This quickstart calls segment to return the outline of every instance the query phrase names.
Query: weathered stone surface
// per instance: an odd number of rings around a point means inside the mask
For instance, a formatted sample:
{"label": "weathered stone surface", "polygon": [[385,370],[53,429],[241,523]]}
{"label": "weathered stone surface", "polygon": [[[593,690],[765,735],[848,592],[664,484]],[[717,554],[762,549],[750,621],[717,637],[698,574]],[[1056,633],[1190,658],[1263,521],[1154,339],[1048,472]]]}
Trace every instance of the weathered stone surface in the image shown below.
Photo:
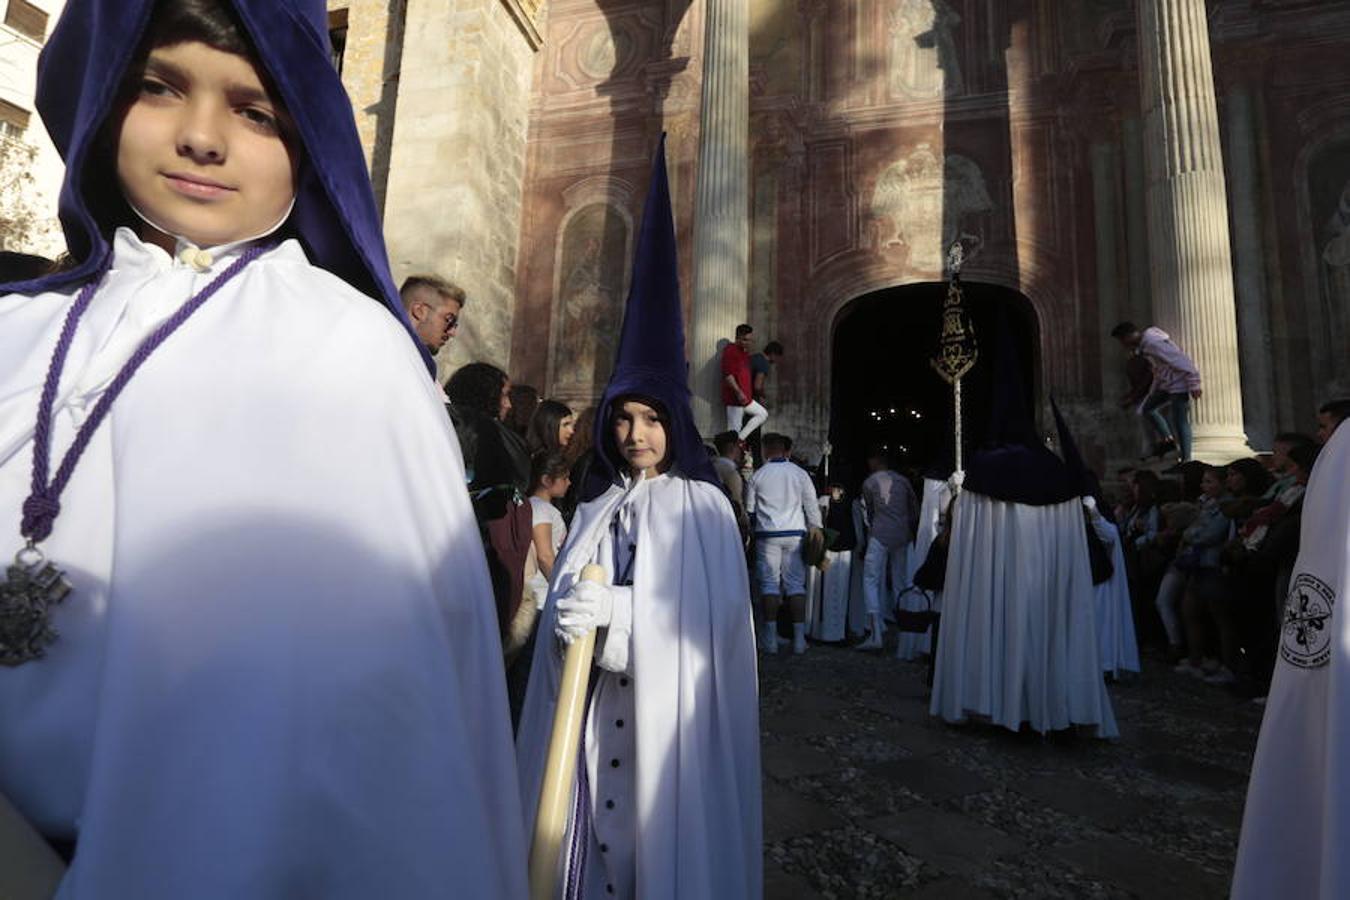
{"label": "weathered stone surface", "polygon": [[834,828],[844,824],[843,820],[832,812],[827,806],[805,798],[785,788],[766,781],[763,797],[764,823],[764,841],[770,843]]}
{"label": "weathered stone surface", "polygon": [[827,754],[812,747],[793,741],[781,741],[764,746],[762,756],[762,767],[768,775],[782,780],[786,780],[800,776],[830,771],[838,766],[838,761]]}
{"label": "weathered stone surface", "polygon": [[895,844],[904,851],[945,872],[968,875],[976,873],[994,860],[1021,852],[1022,846],[1017,840],[964,816],[931,807],[918,807],[893,816],[862,822],[863,826]]}
{"label": "weathered stone surface", "polygon": [[822,895],[815,890],[807,880],[795,875],[789,874],[775,867],[766,867],[764,883],[764,897],[768,900],[822,900]]}
{"label": "weathered stone surface", "polygon": [[1035,777],[1008,785],[1010,789],[1064,812],[1089,819],[1104,829],[1115,830],[1149,811],[1152,805],[1140,799],[1119,794],[1094,782],[1071,775],[1056,774]]}
{"label": "weathered stone surface", "polygon": [[995,895],[962,879],[953,877],[945,877],[929,882],[913,892],[909,892],[902,895],[907,900],[994,900]]}
{"label": "weathered stone surface", "polygon": [[1215,876],[1185,861],[1156,852],[1121,838],[1107,837],[1102,839],[1051,849],[1052,854],[1093,876],[1126,887],[1139,897],[1154,898],[1187,898],[1191,900],[1226,897],[1227,880]]}
{"label": "weathered stone surface", "polygon": [[1145,757],[1140,763],[1147,769],[1166,778],[1184,781],[1207,788],[1222,790],[1243,784],[1247,781],[1247,777],[1230,769],[1198,761],[1192,758],[1175,753],[1157,753]]}
{"label": "weathered stone surface", "polygon": [[920,794],[932,801],[937,802],[986,790],[991,786],[989,781],[974,772],[946,764],[932,758],[908,758],[896,762],[880,764],[869,768],[871,774]]}

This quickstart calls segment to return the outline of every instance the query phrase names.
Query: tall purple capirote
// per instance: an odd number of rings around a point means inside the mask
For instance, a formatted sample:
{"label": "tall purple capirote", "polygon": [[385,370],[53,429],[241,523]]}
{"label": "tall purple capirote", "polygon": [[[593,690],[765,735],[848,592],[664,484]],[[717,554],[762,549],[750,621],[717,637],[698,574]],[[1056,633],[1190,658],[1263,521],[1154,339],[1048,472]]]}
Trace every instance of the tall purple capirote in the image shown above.
{"label": "tall purple capirote", "polygon": [[128,382],[150,355],[213,295],[251,262],[268,249],[269,245],[258,244],[248,248],[216,277],[146,337],[112,380],[77,433],[59,466],[55,477],[48,481],[53,409],[59,383],[77,326],[102,281],[102,272],[87,283],[68,312],[52,356],[40,398],[35,429],[30,495],[22,505],[21,536],[36,544],[47,538],[60,511],[60,497],[89,441]]}
{"label": "tall purple capirote", "polygon": [[[350,100],[332,63],[325,0],[221,0],[235,10],[297,129],[296,151],[301,158],[295,207],[288,224],[304,246],[309,259],[385,305],[400,320],[429,367],[434,366],[407,318],[390,273],[383,233]],[[68,249],[76,264],[58,273],[0,287],[0,291],[32,294],[82,284],[98,276],[109,251],[112,230],[119,222],[97,221],[89,187],[94,154],[134,57],[147,31],[156,0],[68,0],[40,56],[36,102],[46,128],[67,166],[60,197],[60,215]]]}
{"label": "tall purple capirote", "polygon": [[633,262],[631,281],[614,369],[597,411],[595,430],[596,458],[582,491],[582,500],[593,499],[617,481],[626,464],[616,449],[609,417],[614,400],[634,395],[657,401],[667,413],[667,447],[676,471],[684,476],[721,486],[694,422],[691,408],[682,306],[679,289],[677,249],[665,159],[665,140],[663,135],[655,155]]}

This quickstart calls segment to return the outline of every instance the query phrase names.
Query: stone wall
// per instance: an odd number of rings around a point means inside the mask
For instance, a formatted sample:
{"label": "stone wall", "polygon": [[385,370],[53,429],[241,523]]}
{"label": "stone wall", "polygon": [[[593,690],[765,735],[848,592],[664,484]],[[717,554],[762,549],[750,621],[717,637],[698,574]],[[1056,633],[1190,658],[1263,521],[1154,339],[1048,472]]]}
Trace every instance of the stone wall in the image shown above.
{"label": "stone wall", "polygon": [[348,29],[342,69],[342,81],[350,97],[367,164],[370,169],[378,207],[383,209],[394,127],[406,3],[402,0],[327,0],[330,13],[345,11]]}
{"label": "stone wall", "polygon": [[469,294],[459,336],[444,349],[439,360],[441,378],[465,362],[481,360],[509,369],[528,119],[534,52],[519,26],[501,0],[407,0],[396,113],[384,206],[385,233],[396,281],[416,272],[432,271],[459,283]]}

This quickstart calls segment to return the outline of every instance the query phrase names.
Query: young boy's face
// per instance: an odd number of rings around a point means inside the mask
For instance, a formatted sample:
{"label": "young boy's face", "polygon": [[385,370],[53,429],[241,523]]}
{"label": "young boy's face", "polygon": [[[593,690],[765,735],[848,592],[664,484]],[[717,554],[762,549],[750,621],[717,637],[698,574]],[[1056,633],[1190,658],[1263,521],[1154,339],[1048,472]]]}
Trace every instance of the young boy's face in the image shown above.
{"label": "young boy's face", "polygon": [[295,160],[283,136],[290,129],[284,110],[272,100],[250,60],[194,41],[152,49],[133,98],[122,120],[117,137],[117,171],[122,190],[131,204],[158,227],[205,248],[253,237],[273,228],[287,211],[295,192]]}

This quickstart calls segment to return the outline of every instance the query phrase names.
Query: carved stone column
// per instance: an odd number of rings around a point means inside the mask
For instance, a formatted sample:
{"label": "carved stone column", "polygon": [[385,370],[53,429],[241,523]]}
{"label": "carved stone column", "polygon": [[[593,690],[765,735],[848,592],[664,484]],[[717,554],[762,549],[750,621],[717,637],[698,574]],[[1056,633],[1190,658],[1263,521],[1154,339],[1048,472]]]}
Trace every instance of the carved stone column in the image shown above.
{"label": "carved stone column", "polygon": [[1194,359],[1202,373],[1204,396],[1192,405],[1195,458],[1220,464],[1250,453],[1245,439],[1226,192],[1204,0],[1138,0],[1139,62],[1144,119],[1151,281],[1156,322]]}
{"label": "carved stone column", "polygon": [[746,320],[748,301],[749,194],[748,190],[749,70],[748,0],[708,0],[706,10],[699,151],[694,219],[694,282],[689,356],[695,420],[701,432],[708,436],[724,429],[720,391],[719,342],[733,339],[735,326]]}

